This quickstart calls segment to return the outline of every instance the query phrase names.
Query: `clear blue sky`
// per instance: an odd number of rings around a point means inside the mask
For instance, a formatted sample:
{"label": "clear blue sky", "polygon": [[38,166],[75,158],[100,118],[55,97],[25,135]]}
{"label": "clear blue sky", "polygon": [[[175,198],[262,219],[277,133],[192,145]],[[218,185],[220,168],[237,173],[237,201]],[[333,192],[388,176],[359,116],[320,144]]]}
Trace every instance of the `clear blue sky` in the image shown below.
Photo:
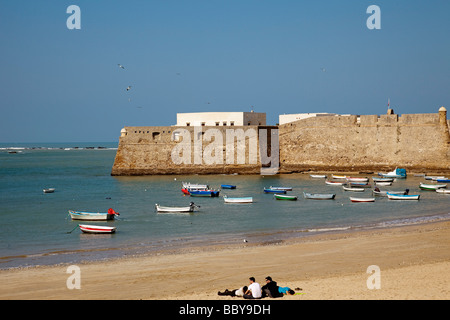
{"label": "clear blue sky", "polygon": [[[225,111],[247,111],[266,112],[268,124],[277,124],[279,113],[332,112],[346,114],[385,114],[388,97],[396,113],[434,113],[443,105],[450,109],[450,1],[378,0],[324,1],[276,0],[227,0],[67,1],[57,0],[35,1],[10,1],[0,0],[0,109],[0,142],[72,142],[117,141],[123,126],[168,125],[176,124],[176,112]],[[70,30],[66,27],[67,7],[74,4],[81,8],[81,30]],[[366,25],[368,6],[375,4],[381,8],[381,30],[369,30]],[[126,69],[117,67],[120,62]]]}

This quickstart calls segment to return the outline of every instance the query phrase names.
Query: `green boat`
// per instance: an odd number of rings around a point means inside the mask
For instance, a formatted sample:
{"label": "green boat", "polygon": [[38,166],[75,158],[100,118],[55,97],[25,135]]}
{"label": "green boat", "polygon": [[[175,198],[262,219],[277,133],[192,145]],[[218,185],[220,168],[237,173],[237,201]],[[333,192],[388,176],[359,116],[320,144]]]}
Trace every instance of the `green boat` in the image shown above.
{"label": "green boat", "polygon": [[297,200],[298,197],[296,196],[287,195],[279,194],[274,194],[274,198],[278,200],[290,200],[294,201]]}

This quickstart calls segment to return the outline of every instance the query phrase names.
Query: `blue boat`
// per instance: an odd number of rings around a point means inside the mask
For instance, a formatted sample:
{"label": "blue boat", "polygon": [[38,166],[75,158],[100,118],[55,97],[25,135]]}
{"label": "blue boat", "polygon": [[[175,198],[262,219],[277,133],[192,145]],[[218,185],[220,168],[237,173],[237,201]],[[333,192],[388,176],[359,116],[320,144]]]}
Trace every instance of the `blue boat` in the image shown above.
{"label": "blue boat", "polygon": [[236,186],[234,185],[221,185],[221,188],[224,189],[236,189]]}
{"label": "blue boat", "polygon": [[219,191],[211,190],[189,190],[190,196],[205,197],[218,197],[219,195]]}
{"label": "blue boat", "polygon": [[438,182],[448,182],[446,183],[450,182],[450,179],[446,178],[439,179],[439,178],[435,180]]}
{"label": "blue boat", "polygon": [[267,193],[273,193],[282,194],[286,194],[286,190],[270,189],[268,189],[264,188],[264,192]]}

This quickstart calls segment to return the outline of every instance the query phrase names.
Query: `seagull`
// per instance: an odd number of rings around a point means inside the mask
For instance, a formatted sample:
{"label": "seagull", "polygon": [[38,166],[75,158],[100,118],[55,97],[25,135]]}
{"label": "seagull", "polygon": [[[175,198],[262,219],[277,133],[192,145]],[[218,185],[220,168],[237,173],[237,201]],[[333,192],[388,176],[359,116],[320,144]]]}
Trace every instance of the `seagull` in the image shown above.
{"label": "seagull", "polygon": [[123,65],[119,64],[118,63],[119,68],[125,69]]}
{"label": "seagull", "polygon": [[126,91],[129,91],[131,88],[131,86],[128,86],[126,89]]}
{"label": "seagull", "polygon": [[322,67],[322,69],[321,67],[322,72],[326,72],[326,69]]}
{"label": "seagull", "polygon": [[245,243],[249,242],[245,239],[242,241]]}

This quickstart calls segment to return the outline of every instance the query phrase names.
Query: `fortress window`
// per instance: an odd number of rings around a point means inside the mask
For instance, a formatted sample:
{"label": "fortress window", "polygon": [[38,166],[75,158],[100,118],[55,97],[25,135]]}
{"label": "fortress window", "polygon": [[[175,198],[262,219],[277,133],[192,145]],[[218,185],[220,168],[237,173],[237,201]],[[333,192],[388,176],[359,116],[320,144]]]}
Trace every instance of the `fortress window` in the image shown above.
{"label": "fortress window", "polygon": [[160,138],[160,132],[153,132],[152,134],[152,138],[155,139],[155,140]]}
{"label": "fortress window", "polygon": [[234,126],[234,121],[230,121],[230,126]]}
{"label": "fortress window", "polygon": [[226,126],[227,124],[227,122],[225,121],[223,121],[223,126]]}
{"label": "fortress window", "polygon": [[205,126],[205,122],[203,122],[202,121],[201,126]]}
{"label": "fortress window", "polygon": [[187,121],[186,126],[190,126],[190,122],[188,122]]}
{"label": "fortress window", "polygon": [[220,122],[215,122],[215,125],[218,126],[219,126]]}

